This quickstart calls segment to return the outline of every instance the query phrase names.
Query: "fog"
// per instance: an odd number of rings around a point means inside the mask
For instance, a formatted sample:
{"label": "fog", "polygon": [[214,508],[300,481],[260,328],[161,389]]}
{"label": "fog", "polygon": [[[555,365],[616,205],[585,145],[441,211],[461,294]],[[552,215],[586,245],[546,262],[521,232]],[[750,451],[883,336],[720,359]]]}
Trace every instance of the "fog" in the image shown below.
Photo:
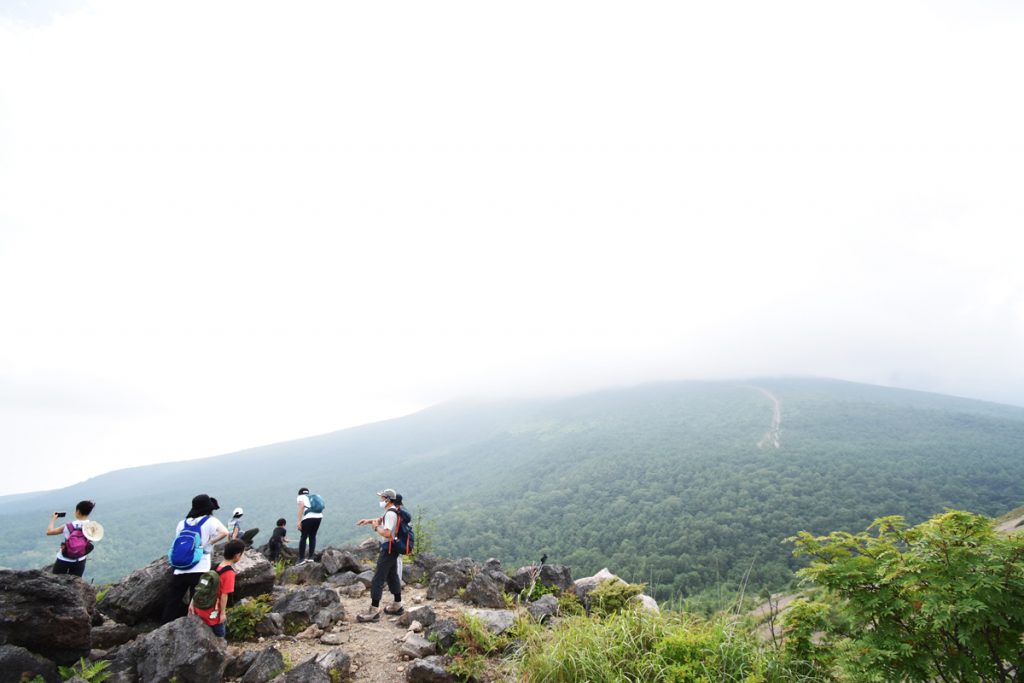
{"label": "fog", "polygon": [[392,417],[460,397],[543,396],[649,381],[814,375],[1024,404],[1024,276],[1019,264],[1024,200],[1024,94],[1018,78],[1024,59],[1024,15],[1011,3],[716,3],[712,6],[600,3],[305,5],[285,11],[273,3],[0,2],[0,447],[6,467],[0,494],[63,486],[119,467],[212,455]]}

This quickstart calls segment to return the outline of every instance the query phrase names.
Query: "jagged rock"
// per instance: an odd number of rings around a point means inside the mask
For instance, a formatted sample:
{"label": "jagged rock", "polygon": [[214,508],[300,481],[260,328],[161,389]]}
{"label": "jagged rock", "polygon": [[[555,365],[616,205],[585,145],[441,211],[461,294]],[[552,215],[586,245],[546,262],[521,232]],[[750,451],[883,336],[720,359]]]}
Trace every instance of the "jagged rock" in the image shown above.
{"label": "jagged rock", "polygon": [[406,681],[410,683],[453,683],[456,678],[446,668],[452,660],[448,657],[435,655],[416,660],[411,664],[406,673]]}
{"label": "jagged rock", "polygon": [[421,633],[424,627],[422,623],[418,621],[414,621],[408,626],[409,630],[415,633]]}
{"label": "jagged rock", "polygon": [[358,582],[368,589],[371,587],[373,578],[375,571],[373,570],[367,570],[358,574],[356,578]]}
{"label": "jagged rock", "polygon": [[335,649],[325,653],[314,656],[302,662],[286,673],[272,680],[279,683],[332,683],[332,681],[347,677],[351,670],[351,659],[349,655],[340,649]]}
{"label": "jagged rock", "polygon": [[339,589],[338,590],[343,594],[350,598],[359,598],[369,589],[361,583],[356,583]]}
{"label": "jagged rock", "polygon": [[469,602],[485,607],[499,609],[505,607],[505,602],[498,584],[485,573],[480,573],[471,579],[465,589],[464,598]]}
{"label": "jagged rock", "polygon": [[58,683],[62,680],[58,673],[56,664],[49,660],[34,654],[25,648],[10,644],[0,645],[0,683],[21,683],[32,679],[37,676],[41,676],[46,683]]}
{"label": "jagged rock", "polygon": [[422,569],[428,575],[432,574],[436,567],[440,564],[448,561],[432,553],[417,553],[412,563],[404,569],[408,570],[412,566]]}
{"label": "jagged rock", "polygon": [[91,647],[90,631],[96,607],[95,590],[91,584],[69,575],[55,575],[36,570],[19,571],[11,570],[0,570],[0,642],[24,647],[60,664],[69,664],[88,654]]}
{"label": "jagged rock", "polygon": [[404,564],[403,568],[402,577],[403,582],[407,584],[419,584],[424,583],[427,579],[427,573],[425,569],[414,562],[408,564]]}
{"label": "jagged rock", "polygon": [[231,597],[231,605],[247,597],[254,597],[272,592],[276,578],[274,565],[256,551],[247,548],[240,560],[234,566],[236,572],[234,592]]}
{"label": "jagged rock", "polygon": [[240,679],[241,683],[266,683],[283,672],[285,668],[285,661],[283,655],[275,646],[271,645],[257,654],[254,660]]}
{"label": "jagged rock", "polygon": [[301,588],[278,599],[272,606],[271,611],[279,614],[283,617],[284,632],[293,635],[304,630],[311,624],[315,624],[322,628],[326,628],[345,615],[338,595],[333,589],[319,586]]}
{"label": "jagged rock", "polygon": [[358,581],[358,575],[352,571],[341,571],[343,572],[335,573],[328,577],[327,582],[332,585],[340,588],[352,585]]}
{"label": "jagged rock", "polygon": [[284,620],[281,614],[275,612],[271,612],[266,614],[262,620],[255,626],[256,634],[262,636],[272,636],[279,635],[284,633]]}
{"label": "jagged rock", "polygon": [[460,582],[461,577],[455,574],[450,575],[443,571],[437,571],[431,575],[426,594],[426,598],[434,600],[447,600],[453,598],[458,594],[458,590],[466,584]]}
{"label": "jagged rock", "polygon": [[478,619],[492,634],[499,635],[511,627],[514,623],[515,616],[513,611],[509,610],[483,610],[471,609],[466,612]]}
{"label": "jagged rock", "polygon": [[362,563],[355,554],[348,551],[333,548],[329,548],[324,550],[322,557],[322,562],[325,572],[329,575],[333,575],[341,572],[348,571],[358,574],[364,570]]}
{"label": "jagged rock", "polygon": [[483,573],[499,585],[500,590],[511,595],[518,595],[523,589],[518,582],[500,570],[493,570],[485,569]]}
{"label": "jagged rock", "polygon": [[111,648],[129,642],[145,631],[142,629],[133,627],[123,624],[115,623],[111,622],[100,626],[94,626],[91,630],[91,647],[94,649],[102,649],[107,650]]}
{"label": "jagged rock", "polygon": [[215,636],[209,626],[196,616],[187,616],[173,621],[121,648],[109,670],[112,674],[110,681],[125,683],[129,681],[168,681],[173,679],[178,683],[207,683],[221,680],[227,664],[227,654],[224,640]]}
{"label": "jagged rock", "polygon": [[413,659],[418,659],[436,653],[436,647],[434,643],[419,635],[411,634],[405,640],[400,649],[400,655]]}
{"label": "jagged rock", "polygon": [[427,628],[428,637],[432,637],[440,649],[446,651],[456,643],[457,637],[458,626],[455,620],[450,618],[436,622]]}
{"label": "jagged rock", "polygon": [[575,587],[571,575],[571,570],[568,566],[555,564],[546,564],[541,566],[538,578],[538,582],[545,586],[557,588],[561,591],[567,591]]}
{"label": "jagged rock", "polygon": [[159,619],[171,585],[172,570],[166,557],[162,557],[137,570],[110,587],[98,605],[100,612],[123,624],[134,625],[144,621]]}
{"label": "jagged rock", "polygon": [[[297,560],[298,557],[297,550],[284,545],[279,552],[278,560],[284,560],[286,564],[290,564]],[[270,562],[270,555],[271,557],[269,543],[265,543],[254,550]]]}
{"label": "jagged rock", "polygon": [[581,602],[595,588],[603,581],[612,580],[625,583],[622,579],[610,572],[607,568],[603,568],[596,574],[592,576],[579,579],[574,582],[577,597]]}
{"label": "jagged rock", "polygon": [[323,634],[323,630],[315,624],[313,624],[300,633],[296,635],[296,639],[318,639]]}
{"label": "jagged rock", "polygon": [[506,592],[518,595],[527,590],[533,581],[531,571],[529,567],[524,567],[517,570],[510,578],[509,588],[506,588]]}
{"label": "jagged rock", "polygon": [[558,601],[552,594],[546,594],[537,600],[527,605],[527,609],[531,616],[537,621],[542,623],[557,613],[558,607]]}
{"label": "jagged rock", "polygon": [[434,611],[430,606],[425,605],[406,610],[402,615],[398,617],[397,623],[401,626],[410,626],[413,621],[418,621],[425,627],[432,625],[436,620],[436,615]]}
{"label": "jagged rock", "polygon": [[108,650],[98,649],[95,648],[90,650],[88,657],[89,660],[94,662],[102,659],[108,659]]}
{"label": "jagged rock", "polygon": [[281,580],[282,584],[293,584],[298,585],[319,584],[323,582],[326,577],[325,569],[321,563],[308,562],[303,564],[293,566],[286,568],[282,575]]}
{"label": "jagged rock", "polygon": [[347,638],[342,633],[326,633],[320,639],[320,643],[325,645],[336,646],[342,645],[347,642]]}
{"label": "jagged rock", "polygon": [[647,611],[655,613],[659,613],[660,609],[656,600],[652,597],[645,594],[641,594],[634,597],[632,600],[640,603],[642,608]]}
{"label": "jagged rock", "polygon": [[495,571],[502,572],[502,565],[500,560],[496,558],[489,558],[484,562],[483,569],[486,571]]}
{"label": "jagged rock", "polygon": [[237,679],[242,677],[254,663],[261,652],[253,650],[242,651],[235,656],[231,656],[229,649],[229,655],[224,674],[225,678],[230,679]]}

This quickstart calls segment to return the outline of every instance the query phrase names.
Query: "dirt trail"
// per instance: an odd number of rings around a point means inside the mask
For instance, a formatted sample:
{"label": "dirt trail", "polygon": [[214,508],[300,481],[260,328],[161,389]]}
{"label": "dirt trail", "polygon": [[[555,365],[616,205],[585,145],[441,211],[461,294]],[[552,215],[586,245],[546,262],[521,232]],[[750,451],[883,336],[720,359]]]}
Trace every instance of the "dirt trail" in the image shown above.
{"label": "dirt trail", "polygon": [[764,388],[755,386],[753,388],[758,390],[772,401],[773,405],[773,414],[771,426],[757,444],[757,448],[763,448],[767,445],[770,445],[776,449],[780,448],[781,406],[781,401],[777,396]]}

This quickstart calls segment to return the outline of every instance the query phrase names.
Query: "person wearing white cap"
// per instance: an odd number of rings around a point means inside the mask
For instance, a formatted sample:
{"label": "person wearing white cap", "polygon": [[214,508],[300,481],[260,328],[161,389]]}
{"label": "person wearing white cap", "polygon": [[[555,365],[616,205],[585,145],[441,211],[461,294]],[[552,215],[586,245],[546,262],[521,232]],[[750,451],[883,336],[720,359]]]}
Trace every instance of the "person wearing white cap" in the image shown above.
{"label": "person wearing white cap", "polygon": [[75,520],[55,527],[56,520],[66,514],[56,512],[52,514],[46,535],[62,534],[64,539],[58,552],[52,570],[52,574],[68,574],[80,577],[84,575],[87,556],[92,549],[92,543],[101,539],[104,532],[98,523],[90,521],[88,517],[95,505],[92,501],[84,500],[75,505]]}
{"label": "person wearing white cap", "polygon": [[233,540],[237,539],[243,541],[247,547],[251,547],[253,537],[259,532],[259,528],[247,530],[242,526],[241,519],[245,513],[242,507],[236,507],[233,511],[232,517],[228,525],[229,531],[229,538]]}
{"label": "person wearing white cap", "polygon": [[398,561],[401,554],[392,551],[392,544],[398,520],[397,508],[395,502],[398,496],[394,489],[385,489],[377,493],[380,498],[379,506],[385,511],[381,517],[358,520],[357,525],[371,525],[374,532],[382,538],[376,567],[371,586],[371,604],[367,611],[357,614],[357,622],[374,622],[380,619],[380,603],[385,582],[394,597],[394,603],[383,610],[388,615],[401,615],[404,611],[401,593],[401,582],[398,572]]}

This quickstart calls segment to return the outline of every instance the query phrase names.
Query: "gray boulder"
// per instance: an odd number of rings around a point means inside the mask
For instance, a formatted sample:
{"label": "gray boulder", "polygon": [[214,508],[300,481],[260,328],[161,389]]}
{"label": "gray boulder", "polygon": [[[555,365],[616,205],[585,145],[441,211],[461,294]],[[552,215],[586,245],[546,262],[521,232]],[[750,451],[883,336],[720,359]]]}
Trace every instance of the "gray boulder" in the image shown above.
{"label": "gray boulder", "polygon": [[144,621],[159,619],[171,585],[172,571],[166,557],[162,557],[137,570],[110,587],[98,605],[99,611],[121,624],[134,625]]}
{"label": "gray boulder", "polygon": [[224,674],[226,679],[237,679],[241,678],[256,660],[260,653],[254,650],[246,650],[233,657],[229,655]]}
{"label": "gray boulder", "polygon": [[570,591],[574,586],[571,574],[571,570],[568,566],[555,564],[546,564],[541,566],[538,578],[538,582],[545,586],[557,588],[560,591]]}
{"label": "gray boulder", "polygon": [[515,616],[513,610],[485,610],[471,609],[466,612],[478,619],[492,634],[499,635],[509,629],[514,624]]}
{"label": "gray boulder", "polygon": [[171,622],[146,635],[139,637],[132,643],[120,649],[110,669],[113,675],[110,680],[119,683],[131,681],[149,682],[174,680],[178,683],[205,683],[222,680],[227,663],[226,645],[223,639],[216,637],[209,626],[196,616],[188,616]]}
{"label": "gray boulder", "polygon": [[91,628],[96,609],[95,590],[92,585],[70,575],[55,575],[37,570],[18,571],[12,570],[0,570],[0,643],[20,646],[61,664],[70,664],[89,653],[91,646]]}
{"label": "gray boulder", "polygon": [[0,645],[0,683],[21,683],[39,676],[47,683],[58,683],[62,680],[58,673],[57,667],[53,662],[32,653],[25,648],[10,644]]}
{"label": "gray boulder", "polygon": [[442,651],[446,651],[456,643],[457,637],[458,625],[454,619],[447,618],[436,622],[426,629],[428,637],[432,638],[437,645]]}
{"label": "gray boulder", "polygon": [[471,579],[465,589],[464,598],[469,602],[485,607],[498,609],[506,607],[500,586],[485,573],[479,573]]}
{"label": "gray boulder", "polygon": [[435,623],[436,619],[436,614],[432,608],[427,605],[422,605],[411,609],[407,609],[403,614],[399,616],[397,621],[398,625],[405,627],[409,627],[414,621],[418,621],[422,626],[427,627]]}
{"label": "gray boulder", "polygon": [[308,562],[303,564],[291,566],[285,569],[281,577],[281,582],[285,584],[306,585],[322,583],[326,577],[326,572],[322,563]]}
{"label": "gray boulder", "polygon": [[327,575],[332,575],[342,572],[351,572],[358,574],[364,570],[363,564],[355,554],[349,551],[335,548],[328,548],[323,552],[321,562]]}
{"label": "gray boulder", "polygon": [[400,648],[400,655],[412,659],[418,659],[430,655],[436,654],[436,644],[423,637],[415,634],[410,634],[405,640]]}
{"label": "gray boulder", "polygon": [[527,605],[527,609],[533,619],[538,622],[542,623],[549,619],[557,613],[558,607],[558,601],[552,594],[546,594],[537,600]]}
{"label": "gray boulder", "polygon": [[456,680],[454,676],[446,670],[451,661],[450,657],[437,655],[415,660],[406,671],[406,679],[407,683],[452,683]]}
{"label": "gray boulder", "polygon": [[345,615],[337,593],[333,589],[321,586],[308,586],[286,594],[277,600],[272,606],[271,611],[282,615],[285,634],[294,635],[314,624],[325,629]]}
{"label": "gray boulder", "polygon": [[299,664],[289,671],[272,680],[278,683],[330,683],[348,677],[350,673],[351,659],[349,655],[338,648],[325,653],[311,657]]}
{"label": "gray boulder", "polygon": [[276,578],[274,565],[258,552],[252,549],[247,549],[243,554],[241,560],[234,565],[236,573],[235,582],[235,590],[231,597],[232,604],[245,598],[254,597],[272,592]]}
{"label": "gray boulder", "polygon": [[285,668],[285,660],[280,651],[273,645],[260,652],[241,678],[241,683],[266,683],[283,672]]}
{"label": "gray boulder", "polygon": [[328,576],[327,582],[334,586],[341,588],[342,587],[350,586],[358,581],[358,574],[352,571],[342,571]]}
{"label": "gray boulder", "polygon": [[113,647],[129,642],[145,631],[143,629],[117,623],[110,622],[99,626],[94,626],[91,630],[91,647],[94,649],[108,650]]}
{"label": "gray boulder", "polygon": [[590,592],[604,581],[613,581],[625,583],[621,578],[611,573],[607,568],[603,568],[596,574],[592,576],[579,579],[574,582],[575,590],[577,598],[582,602]]}
{"label": "gray boulder", "polygon": [[255,627],[256,635],[265,636],[272,636],[284,634],[284,620],[281,614],[274,612],[266,613],[263,618]]}
{"label": "gray boulder", "polygon": [[367,570],[362,572],[357,575],[356,580],[366,588],[368,589],[371,587],[374,574],[374,570]]}

